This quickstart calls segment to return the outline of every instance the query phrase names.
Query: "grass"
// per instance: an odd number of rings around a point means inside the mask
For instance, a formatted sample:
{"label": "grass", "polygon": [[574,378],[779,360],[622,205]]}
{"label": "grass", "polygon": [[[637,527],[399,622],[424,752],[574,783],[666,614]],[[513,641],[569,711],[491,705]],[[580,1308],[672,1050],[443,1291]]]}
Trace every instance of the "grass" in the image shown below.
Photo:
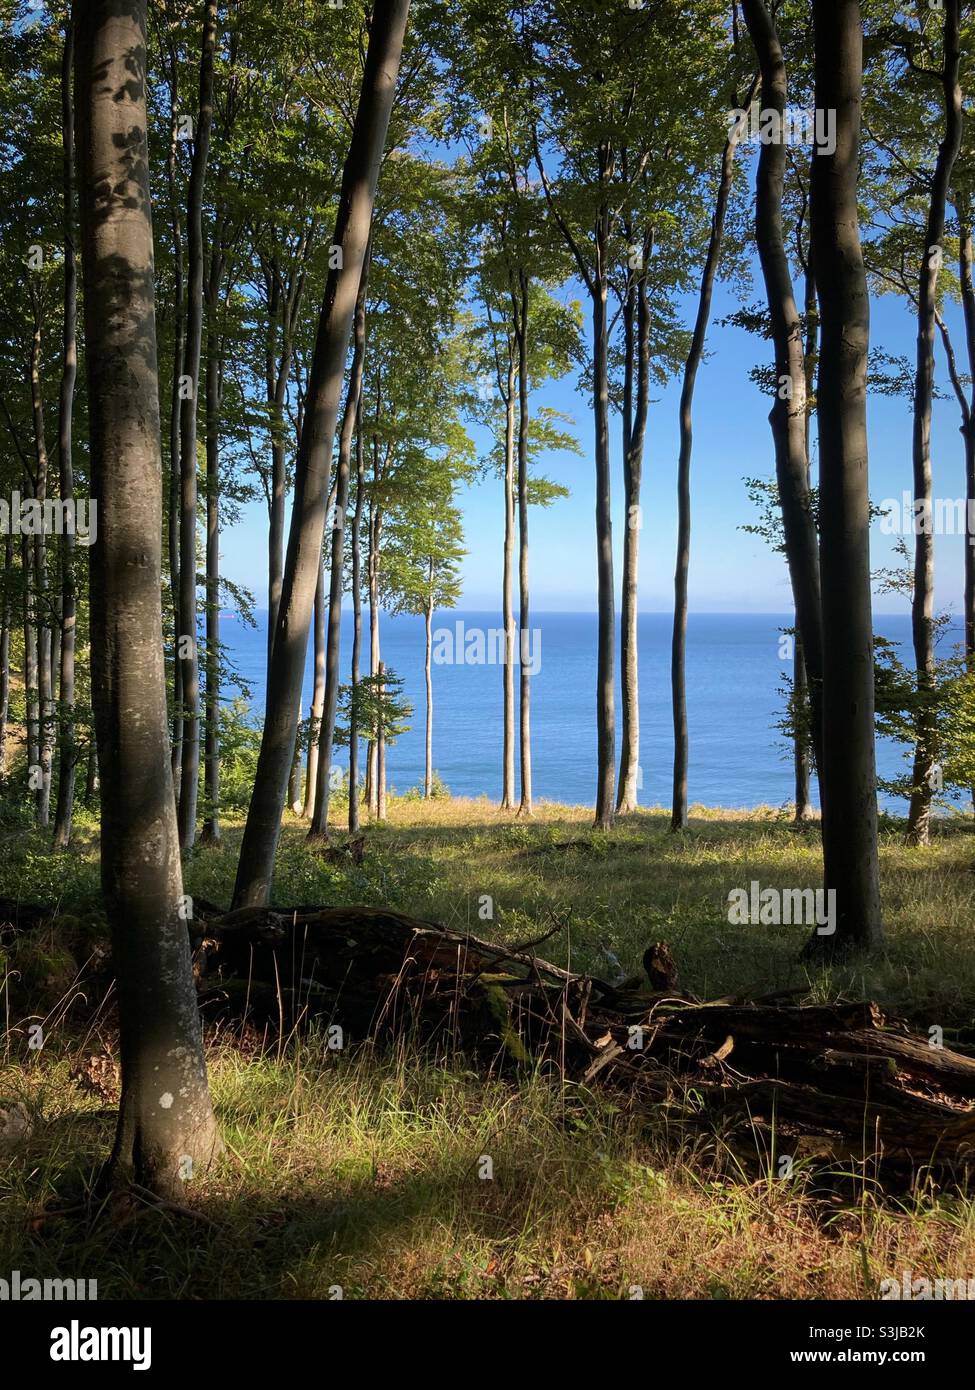
{"label": "grass", "polygon": [[[100,1297],[209,1297],[566,1298],[775,1298],[874,1297],[884,1277],[971,1278],[975,1272],[975,1204],[965,1195],[922,1189],[894,1200],[861,1181],[820,1175],[799,1161],[786,1179],[766,1154],[746,1163],[720,1133],[691,1132],[538,1074],[515,1085],[475,1076],[459,1058],[426,1058],[413,1051],[332,1053],[314,1036],[268,1056],[214,1038],[209,1050],[212,1087],[228,1151],[220,1168],[188,1188],[188,1200],[214,1224],[147,1209],[121,1223],[44,1216],[52,1202],[91,1180],[110,1145],[114,1116],[104,1097],[88,1095],[71,1074],[78,1057],[113,1047],[108,1027],[80,1035],[71,1009],[53,1014],[44,1050],[28,1055],[14,1011],[0,1078],[0,1104],[17,1099],[34,1123],[26,1144],[0,1159],[0,1267],[36,1277],[97,1277]],[[373,901],[505,941],[524,940],[558,921],[564,928],[543,949],[559,962],[606,972],[605,948],[633,971],[647,943],[666,938],[679,961],[682,985],[704,996],[805,984],[815,999],[868,994],[923,1029],[936,1024],[970,1037],[975,1001],[973,837],[963,823],[945,826],[929,849],[907,849],[895,824],[885,828],[881,852],[888,950],[870,964],[816,973],[796,963],[804,929],[728,925],[727,892],[757,879],[765,886],[816,886],[820,871],[816,830],[795,831],[780,812],[716,813],[695,808],[690,832],[674,839],[662,813],[642,812],[608,834],[592,832],[585,809],[545,806],[527,823],[502,814],[486,801],[394,799],[388,825],[370,828],[364,864],[344,866],[308,849],[297,821],[284,828],[275,892],[279,903]],[[62,904],[64,936],[93,945],[100,931],[94,828],[87,825],[73,854],[55,857],[22,828],[0,838],[0,894]],[[199,850],[186,868],[187,891],[226,903],[233,882],[240,826],[231,826],[222,845]],[[43,1013],[63,994],[70,965],[56,931],[7,965],[28,972]]]}

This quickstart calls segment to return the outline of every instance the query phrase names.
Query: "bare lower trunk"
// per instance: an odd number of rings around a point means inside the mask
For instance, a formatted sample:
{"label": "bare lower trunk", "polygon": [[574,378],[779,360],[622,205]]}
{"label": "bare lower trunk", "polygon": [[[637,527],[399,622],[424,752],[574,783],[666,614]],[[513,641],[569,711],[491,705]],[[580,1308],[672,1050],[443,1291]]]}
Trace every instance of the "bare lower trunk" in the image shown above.
{"label": "bare lower trunk", "polygon": [[945,0],[943,79],[944,132],[932,181],[917,304],[917,352],[915,382],[912,455],[915,515],[922,521],[916,528],[912,609],[912,629],[917,685],[916,741],[907,834],[911,843],[924,844],[929,841],[931,808],[938,755],[938,727],[934,700],[936,687],[934,601],[933,481],[931,459],[931,421],[934,385],[934,349],[938,275],[942,264],[946,201],[952,173],[960,149],[962,129],[962,96],[959,80],[960,0]]}
{"label": "bare lower trunk", "polygon": [[515,465],[515,382],[516,374],[514,345],[510,333],[507,340],[508,356],[507,383],[505,400],[504,517],[502,604],[505,650],[503,670],[503,745],[501,810],[513,810],[515,803],[515,701],[514,682],[515,630],[512,595],[515,519],[514,485]]}
{"label": "bare lower trunk", "polygon": [[[800,638],[809,680],[813,742],[818,754],[822,746],[822,616],[816,524],[810,495],[806,435],[806,370],[802,331],[783,234],[783,189],[787,155],[786,143],[780,140],[762,144],[756,182],[756,238],[770,315],[775,356],[775,399],[769,416],[775,450],[776,472],[786,553]],[[743,10],[761,68],[763,109],[776,111],[784,119],[787,97],[787,76],[781,45],[764,0],[743,0]]]}
{"label": "bare lower trunk", "polygon": [[[54,708],[51,663],[51,630],[47,620],[46,546],[43,531],[39,529],[30,542],[32,575],[38,721],[38,754],[35,777],[35,822],[41,827],[48,826],[54,739]],[[30,286],[34,320],[30,366],[30,380],[36,468],[34,494],[42,509],[47,493],[48,461],[41,373],[42,351],[42,308],[34,283]]]}
{"label": "bare lower trunk", "polygon": [[356,699],[360,677],[360,658],[362,635],[361,564],[361,529],[364,499],[364,454],[362,434],[362,412],[360,399],[356,422],[356,499],[352,527],[352,545],[353,640],[351,666],[351,683],[352,693],[349,734],[349,799],[348,824],[350,835],[357,834],[360,827],[360,816],[358,774],[358,723]]}
{"label": "bare lower trunk", "polygon": [[671,830],[678,833],[686,828],[688,815],[688,727],[686,705],[686,637],[688,610],[688,582],[691,528],[690,476],[693,438],[693,399],[698,370],[702,359],[710,317],[713,289],[720,258],[726,212],[733,176],[734,157],[739,135],[733,130],[725,144],[708,247],[703,268],[694,328],[685,364],[680,405],[680,447],[677,484],[678,514],[678,533],[675,575],[675,607],[672,642],[671,671],[674,753]]}
{"label": "bare lower trunk", "polygon": [[[433,790],[433,765],[432,752],[433,730],[433,699],[432,676],[432,628],[433,602],[431,598],[425,613],[425,651],[424,668],[426,701],[425,718],[425,753],[424,798],[431,798]],[[431,560],[430,567],[431,585],[433,565]]]}
{"label": "bare lower trunk", "polygon": [[324,704],[326,659],[324,565],[320,564],[317,579],[313,615],[314,671],[312,705],[311,704],[306,762],[305,797],[302,813],[303,819],[311,819],[314,813],[317,791],[318,767],[322,715]]}
{"label": "bare lower trunk", "polygon": [[356,303],[354,323],[354,352],[339,443],[335,516],[331,539],[331,562],[325,666],[325,687],[322,729],[318,754],[316,798],[310,834],[325,837],[328,832],[328,814],[332,764],[339,686],[345,521],[349,500],[352,445],[361,398],[365,348],[365,309],[370,256],[366,253]]}
{"label": "bare lower trunk", "polygon": [[823,807],[824,888],[835,893],[835,933],[813,936],[807,950],[827,954],[877,946],[883,938],[879,884],[874,712],[874,681],[869,542],[870,515],[867,466],[866,381],[869,344],[869,299],[858,225],[857,189],[862,71],[862,33],[859,0],[814,0],[816,109],[837,111],[835,153],[819,152],[813,167],[811,210],[813,261],[822,320],[817,400],[819,434],[821,563],[824,649],[823,686],[823,759],[819,767]]}
{"label": "bare lower trunk", "polygon": [[[59,408],[59,484],[62,503],[73,503],[72,430],[73,403],[77,370],[76,326],[76,274],[74,234],[74,122],[71,83],[73,60],[73,27],[69,17],[66,27],[61,83],[63,160],[62,165],[64,209],[64,305],[62,371]],[[54,831],[54,847],[60,849],[68,848],[71,836],[75,788],[76,751],[74,721],[75,683],[76,600],[73,566],[75,539],[72,529],[67,526],[61,540],[61,583],[58,774],[58,792]]]}
{"label": "bare lower trunk", "polygon": [[197,499],[197,423],[203,317],[204,279],[203,202],[213,111],[214,61],[217,33],[217,0],[205,0],[199,84],[199,104],[187,203],[188,258],[187,310],[181,408],[180,601],[178,644],[181,650],[183,722],[179,819],[181,849],[189,850],[195,844],[200,762],[200,704],[196,583]]}
{"label": "bare lower trunk", "polygon": [[[636,288],[636,404],[624,451],[624,482],[626,521],[624,536],[620,649],[622,728],[617,812],[627,814],[636,810],[641,777],[640,762],[639,668],[638,649],[638,587],[641,489],[644,445],[649,404],[649,311],[646,299],[646,270],[642,269]],[[632,362],[632,345],[628,354]],[[628,373],[632,379],[632,365]]]}
{"label": "bare lower trunk", "polygon": [[[973,280],[973,240],[969,209],[965,209],[965,215],[959,218],[959,277],[964,315],[969,375],[972,381],[971,392],[964,418],[963,429],[966,481],[966,539],[964,573],[964,641],[967,672],[975,674],[975,284]],[[975,807],[975,787],[971,795]]]}
{"label": "bare lower trunk", "polygon": [[[615,760],[615,701],[614,697],[615,619],[611,502],[611,466],[609,440],[609,397],[606,257],[609,239],[609,211],[603,207],[598,216],[599,270],[593,285],[594,393],[598,617],[597,686],[597,788],[595,822],[599,828],[611,828],[614,818]],[[601,167],[605,173],[609,152],[600,149]]]}
{"label": "bare lower trunk", "polygon": [[515,317],[517,326],[518,370],[518,467],[519,623],[520,640],[519,689],[521,798],[518,815],[529,816],[533,815],[530,693],[531,689],[531,644],[529,599],[528,476],[529,397],[528,336],[529,286],[528,275],[522,267],[519,272],[519,280]]}
{"label": "bare lower trunk", "polygon": [[8,531],[4,545],[4,564],[2,586],[0,597],[0,778],[5,778],[7,767],[7,725],[9,713],[10,672],[10,647],[12,606],[10,602],[10,590],[13,574],[13,535]]}
{"label": "bare lower trunk", "polygon": [[220,1146],[209,1095],[188,936],[182,916],[182,878],[170,764],[161,615],[161,454],[145,95],[145,2],[133,0],[121,12],[115,0],[81,0],[76,9],[75,83],[92,489],[99,502],[99,533],[91,551],[92,688],[100,759],[102,886],[112,932],[112,951],[117,980],[122,1092],[111,1170],[168,1197],[209,1164]]}
{"label": "bare lower trunk", "polygon": [[41,772],[40,761],[40,734],[38,696],[37,639],[35,596],[30,542],[26,536],[21,537],[21,563],[24,587],[23,604],[24,673],[27,752],[30,781],[29,785],[36,791]]}
{"label": "bare lower trunk", "polygon": [[254,788],[243,839],[234,896],[235,906],[264,904],[268,899],[299,709],[311,612],[322,545],[331,456],[353,311],[371,225],[373,205],[396,83],[410,0],[375,0],[360,98],[345,166],[333,243],[342,249],[342,267],[330,270],[322,307],[297,458],[293,514],[269,680],[269,700]]}
{"label": "bare lower trunk", "polygon": [[795,821],[799,825],[810,819],[812,810],[810,799],[810,772],[805,730],[802,715],[806,708],[808,697],[807,678],[801,640],[797,637],[794,644],[793,663],[793,700],[796,722],[793,753],[794,781]]}
{"label": "bare lower trunk", "polygon": [[[376,741],[376,819],[383,822],[386,817],[386,746],[384,721],[382,715],[380,715]],[[381,700],[385,693],[385,685],[383,679],[385,672],[385,664],[380,660],[377,670],[380,677],[378,692]]]}
{"label": "bare lower trunk", "polygon": [[208,300],[211,315],[207,343],[206,382],[206,465],[205,640],[205,741],[204,774],[205,808],[202,837],[208,843],[218,843],[220,839],[220,754],[219,731],[220,693],[220,638],[219,545],[220,523],[219,428],[222,389],[221,347],[214,325],[216,318],[222,273],[221,253],[215,248],[212,255]]}
{"label": "bare lower trunk", "polygon": [[180,382],[183,369],[185,314],[185,294],[180,200],[176,188],[176,149],[179,133],[178,63],[175,52],[171,50],[167,80],[170,86],[170,140],[167,161],[167,175],[173,243],[173,255],[175,288],[173,318],[173,352],[169,425],[168,556],[174,642],[173,669],[173,705],[171,762],[175,794],[178,802],[182,763],[182,667],[178,647],[180,627],[180,496],[181,474],[180,449]]}

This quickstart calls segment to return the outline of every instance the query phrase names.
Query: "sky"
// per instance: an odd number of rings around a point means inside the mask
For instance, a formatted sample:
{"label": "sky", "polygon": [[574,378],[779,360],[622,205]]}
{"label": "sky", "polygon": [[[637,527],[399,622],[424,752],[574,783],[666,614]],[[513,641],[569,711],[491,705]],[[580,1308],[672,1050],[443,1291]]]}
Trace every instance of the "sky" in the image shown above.
{"label": "sky", "polygon": [[[792,607],[786,563],[761,539],[739,529],[758,519],[743,482],[745,477],[773,477],[774,462],[768,416],[771,401],[748,376],[752,366],[769,364],[772,345],[739,328],[717,324],[741,305],[732,286],[716,285],[706,359],[699,374],[694,403],[694,448],[692,466],[692,541],[689,592],[691,612],[784,613]],[[574,374],[533,393],[532,406],[552,405],[572,417],[583,455],[552,454],[538,461],[537,468],[569,488],[570,496],[547,509],[532,508],[529,524],[531,602],[536,611],[593,611],[596,606],[595,507],[592,412]],[[644,457],[639,606],[645,612],[672,611],[676,539],[676,480],[680,378],[653,390]],[[501,481],[491,477],[464,489],[461,495],[467,549],[460,609],[499,610],[504,500]],[[870,490],[875,505],[911,489],[911,408],[908,400],[870,395],[868,407]],[[935,401],[932,442],[935,497],[964,498],[964,459],[958,406],[950,391],[940,339],[936,346],[936,377],[946,399]],[[252,589],[259,609],[266,606],[266,509],[261,501],[246,508],[239,524],[222,536],[222,563],[227,577]],[[914,359],[916,323],[905,302],[889,294],[872,300],[871,345]],[[962,610],[964,537],[938,535],[935,539],[936,610]],[[618,596],[624,519],[619,416],[613,415],[614,537]],[[894,540],[876,520],[871,531],[871,569],[895,565]],[[960,358],[964,360],[962,318],[956,305],[944,311]],[[905,597],[875,594],[875,613],[908,612]],[[696,291],[683,297],[683,318],[689,326],[696,310]],[[561,297],[587,302],[581,285],[567,283]],[[471,430],[479,449],[486,450],[486,433]],[[756,268],[752,301],[762,296]],[[815,423],[812,432],[814,477],[816,458]]]}

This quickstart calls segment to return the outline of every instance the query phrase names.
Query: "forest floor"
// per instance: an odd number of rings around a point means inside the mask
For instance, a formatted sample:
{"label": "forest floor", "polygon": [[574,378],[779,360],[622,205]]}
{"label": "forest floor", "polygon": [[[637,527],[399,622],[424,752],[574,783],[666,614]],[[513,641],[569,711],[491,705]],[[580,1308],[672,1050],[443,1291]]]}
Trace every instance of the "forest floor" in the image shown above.
{"label": "forest floor", "polygon": [[[517,1082],[483,1079],[459,1058],[446,1063],[413,1050],[331,1052],[317,1035],[264,1050],[215,1034],[209,1044],[212,1085],[228,1152],[220,1168],[188,1189],[188,1202],[206,1221],[145,1208],[123,1224],[45,1215],[49,1207],[90,1180],[112,1142],[114,1039],[107,1011],[90,1023],[90,1002],[71,1001],[74,964],[58,936],[98,938],[100,927],[95,831],[82,825],[75,850],[57,857],[24,828],[0,830],[0,895],[61,907],[60,927],[10,950],[0,980],[6,1017],[0,1106],[18,1103],[31,1126],[28,1138],[0,1156],[0,1275],[97,1278],[100,1297],[514,1298],[872,1298],[887,1278],[975,1278],[975,1199],[954,1191],[882,1194],[867,1173],[824,1173],[798,1161],[787,1178],[760,1152],[749,1162],[717,1132],[676,1130],[611,1098],[536,1075]],[[817,827],[795,829],[781,810],[734,814],[694,808],[689,832],[673,838],[664,812],[641,812],[607,833],[592,831],[589,810],[542,805],[531,821],[500,814],[488,801],[395,798],[386,826],[368,828],[363,862],[309,848],[301,822],[290,820],[282,836],[275,891],[278,904],[381,904],[489,939],[522,942],[560,925],[543,950],[549,960],[599,974],[637,973],[645,946],[667,940],[678,963],[681,986],[703,997],[803,986],[812,1002],[869,996],[922,1032],[939,1025],[949,1046],[975,1043],[975,832],[962,820],[944,824],[927,850],[907,848],[899,822],[884,823],[881,854],[887,950],[869,963],[822,971],[798,963],[806,928],[729,924],[727,898],[732,888],[817,886],[821,870]],[[222,844],[198,849],[186,869],[186,891],[222,904],[230,901],[240,824],[229,826]],[[27,1052],[23,989],[28,988],[33,1016],[48,1020],[43,1049]]]}

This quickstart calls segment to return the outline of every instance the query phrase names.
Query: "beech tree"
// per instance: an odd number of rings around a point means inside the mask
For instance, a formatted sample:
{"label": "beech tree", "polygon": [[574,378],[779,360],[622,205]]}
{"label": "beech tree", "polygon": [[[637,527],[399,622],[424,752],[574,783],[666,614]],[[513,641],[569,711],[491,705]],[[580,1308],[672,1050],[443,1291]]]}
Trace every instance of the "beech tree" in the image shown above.
{"label": "beech tree", "polygon": [[410,0],[376,0],[372,15],[362,88],[344,171],[333,242],[341,251],[341,264],[330,271],[321,312],[297,461],[293,514],[268,680],[268,707],[251,804],[243,838],[234,897],[236,907],[267,902],[297,728],[307,640],[321,553],[332,448],[352,317],[371,224],[377,182],[395,90]]}
{"label": "beech tree", "polygon": [[874,677],[869,545],[870,513],[867,470],[866,383],[869,342],[869,298],[858,224],[857,189],[863,61],[863,36],[859,0],[814,0],[816,108],[836,112],[836,150],[819,152],[813,166],[811,196],[812,257],[822,320],[817,396],[820,484],[820,555],[824,651],[822,752],[824,888],[836,892],[836,932],[810,938],[809,953],[833,954],[878,946],[883,936],[879,884],[874,713]]}
{"label": "beech tree", "polygon": [[101,803],[102,885],[112,931],[113,960],[117,976],[122,1092],[111,1171],[168,1196],[209,1164],[221,1148],[208,1091],[186,920],[170,759],[162,636],[161,589],[162,471],[154,302],[154,268],[146,123],[146,9],[144,0],[134,0],[121,11],[115,0],[79,0],[75,8],[75,91],[87,382],[93,493],[100,503],[99,533],[91,552],[93,693],[97,726]]}

